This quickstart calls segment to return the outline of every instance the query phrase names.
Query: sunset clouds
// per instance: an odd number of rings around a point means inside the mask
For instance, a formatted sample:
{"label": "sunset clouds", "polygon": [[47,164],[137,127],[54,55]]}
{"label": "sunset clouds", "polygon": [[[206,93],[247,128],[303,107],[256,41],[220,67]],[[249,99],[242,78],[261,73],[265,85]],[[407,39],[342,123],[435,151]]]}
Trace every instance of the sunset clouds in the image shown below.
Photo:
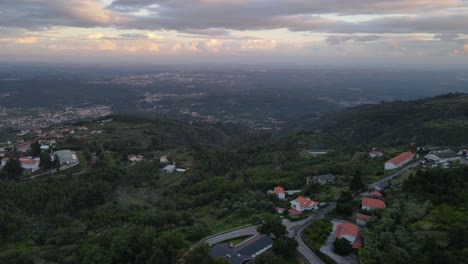
{"label": "sunset clouds", "polygon": [[441,58],[460,63],[467,59],[468,47],[468,1],[462,0],[278,0],[271,1],[259,0],[71,0],[64,1],[45,0],[13,0],[0,2],[0,55],[27,51],[28,56],[44,56],[44,52],[52,52],[56,55],[72,57],[69,52],[94,57],[116,55],[137,60],[139,55],[164,57],[166,61],[178,55],[180,60],[187,58],[214,56],[226,58],[239,58],[248,62],[260,62],[265,58],[277,56],[279,61],[301,58],[332,58],[336,56],[376,58],[374,56],[408,59],[412,57]]}

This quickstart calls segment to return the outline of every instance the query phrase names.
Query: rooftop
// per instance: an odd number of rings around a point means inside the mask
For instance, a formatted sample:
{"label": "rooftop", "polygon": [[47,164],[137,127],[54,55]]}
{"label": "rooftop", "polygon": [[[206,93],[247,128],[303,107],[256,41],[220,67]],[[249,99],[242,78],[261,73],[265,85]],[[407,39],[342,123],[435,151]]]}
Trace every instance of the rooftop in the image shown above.
{"label": "rooftop", "polygon": [[407,151],[393,158],[386,162],[396,165],[400,164],[408,160],[408,159],[412,159],[415,155],[412,152],[408,151]]}

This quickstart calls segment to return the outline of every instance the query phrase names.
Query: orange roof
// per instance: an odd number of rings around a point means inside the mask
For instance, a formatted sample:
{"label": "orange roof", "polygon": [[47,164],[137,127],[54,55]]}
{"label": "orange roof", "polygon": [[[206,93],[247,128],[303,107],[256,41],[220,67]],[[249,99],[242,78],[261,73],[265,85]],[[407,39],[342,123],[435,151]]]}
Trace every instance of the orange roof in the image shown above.
{"label": "orange roof", "polygon": [[373,154],[378,155],[382,155],[384,154],[380,151],[375,150],[371,152]]}
{"label": "orange roof", "polygon": [[358,213],[356,213],[356,219],[367,221],[372,217],[370,216]]}
{"label": "orange roof", "polygon": [[337,239],[338,238],[342,238],[344,236],[350,236],[355,238],[355,240],[353,243],[352,247],[355,248],[360,248],[362,244],[362,236],[359,231],[356,225],[351,223],[344,223],[342,224],[337,225],[335,234]]}
{"label": "orange roof", "polygon": [[283,188],[279,186],[278,186],[274,188],[274,193],[277,194],[284,194],[285,192]]}
{"label": "orange roof", "polygon": [[290,209],[287,211],[291,214],[296,215],[300,215],[303,213],[299,211],[294,209]]}
{"label": "orange roof", "polygon": [[336,238],[340,238],[343,236],[348,235],[353,237],[357,237],[358,229],[356,225],[351,223],[343,223],[336,226]]}
{"label": "orange roof", "polygon": [[319,205],[319,202],[313,201],[309,199],[302,196],[299,196],[298,198],[293,201],[295,201],[299,203],[301,208],[306,208],[312,205],[313,204]]}
{"label": "orange roof", "polygon": [[388,161],[386,161],[395,165],[397,165],[403,162],[413,158],[415,156],[412,152],[408,151],[409,152],[405,152],[393,158]]}
{"label": "orange roof", "polygon": [[369,198],[362,198],[362,206],[373,208],[385,208],[385,203],[381,200]]}

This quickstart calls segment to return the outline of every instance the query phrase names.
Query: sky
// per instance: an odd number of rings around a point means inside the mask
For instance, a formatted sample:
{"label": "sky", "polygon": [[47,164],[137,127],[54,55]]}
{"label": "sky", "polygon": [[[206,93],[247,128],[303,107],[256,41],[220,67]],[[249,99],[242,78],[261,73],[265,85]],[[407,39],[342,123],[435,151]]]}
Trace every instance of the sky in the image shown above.
{"label": "sky", "polygon": [[77,64],[215,64],[308,65],[395,66],[468,68],[468,0],[0,0],[0,62],[72,63]]}

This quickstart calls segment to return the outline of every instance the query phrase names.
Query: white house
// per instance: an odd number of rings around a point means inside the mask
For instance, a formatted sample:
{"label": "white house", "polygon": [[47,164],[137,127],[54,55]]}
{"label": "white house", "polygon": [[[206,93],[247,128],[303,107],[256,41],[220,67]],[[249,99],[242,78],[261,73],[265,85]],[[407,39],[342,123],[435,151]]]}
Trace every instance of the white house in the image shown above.
{"label": "white house", "polygon": [[459,161],[461,160],[461,156],[460,156],[455,152],[451,150],[447,149],[448,150],[440,151],[432,151],[424,157],[427,159],[433,161],[437,163],[444,163],[454,161]]}
{"label": "white house", "polygon": [[162,170],[161,168],[161,171],[167,173],[172,173],[176,170],[176,166],[174,165],[169,165],[165,166]]}
{"label": "white house", "polygon": [[286,194],[283,188],[279,186],[277,186],[276,188],[275,186],[273,193],[274,191],[274,193],[278,198],[278,199],[282,200],[285,199],[285,194]]}
{"label": "white house", "polygon": [[403,166],[412,160],[415,156],[416,155],[409,151],[407,152],[405,152],[393,158],[386,162],[385,163],[385,170],[392,170]]}
{"label": "white house", "polygon": [[169,161],[167,157],[168,156],[163,155],[165,156],[161,156],[160,159],[160,163],[168,163]]}
{"label": "white house", "polygon": [[144,158],[144,156],[140,155],[132,155],[134,154],[130,155],[127,156],[129,161],[132,162],[139,162],[143,160]]}
{"label": "white house", "polygon": [[300,212],[302,212],[308,210],[317,210],[319,207],[320,202],[313,201],[309,199],[302,196],[299,196],[294,200],[290,202],[291,204],[291,208]]}
{"label": "white house", "polygon": [[[21,167],[26,170],[30,170],[32,172],[39,170],[40,166],[39,168],[40,159],[37,157],[32,157],[28,156],[30,157],[20,157],[19,160],[21,164]],[[5,167],[6,163],[9,159],[10,158],[6,157],[1,160],[1,165]]]}
{"label": "white house", "polygon": [[74,164],[78,162],[78,159],[76,153],[71,151],[72,150],[59,150],[61,151],[56,151],[54,152],[52,157],[54,157],[56,155],[58,156],[61,165],[69,165]]}
{"label": "white house", "polygon": [[371,158],[375,158],[382,157],[383,155],[383,153],[382,152],[377,150],[373,150],[373,151],[369,153],[369,157]]}

